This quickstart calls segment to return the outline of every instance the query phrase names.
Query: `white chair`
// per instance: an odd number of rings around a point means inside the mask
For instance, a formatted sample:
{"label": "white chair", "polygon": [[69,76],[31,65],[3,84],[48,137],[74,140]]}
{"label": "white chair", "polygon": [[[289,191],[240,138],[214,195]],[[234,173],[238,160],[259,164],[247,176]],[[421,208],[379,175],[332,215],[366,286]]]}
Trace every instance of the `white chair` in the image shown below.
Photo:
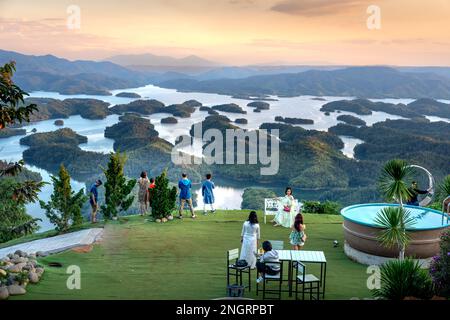
{"label": "white chair", "polygon": [[[280,202],[278,199],[274,198],[265,198],[264,213],[264,222],[266,225],[267,221],[267,216],[275,216],[277,213],[279,209]],[[301,213],[301,210],[303,206],[303,203],[299,202],[296,198],[294,201],[294,207],[296,211],[296,213]]]}

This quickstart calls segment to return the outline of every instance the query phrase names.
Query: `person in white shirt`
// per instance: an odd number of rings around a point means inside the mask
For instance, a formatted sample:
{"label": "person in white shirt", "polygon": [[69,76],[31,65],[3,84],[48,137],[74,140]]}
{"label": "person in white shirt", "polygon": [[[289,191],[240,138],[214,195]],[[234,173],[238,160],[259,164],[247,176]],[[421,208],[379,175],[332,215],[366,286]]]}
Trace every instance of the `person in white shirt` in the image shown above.
{"label": "person in white shirt", "polygon": [[248,220],[244,222],[242,229],[241,236],[241,242],[242,244],[240,256],[240,260],[246,260],[248,265],[253,269],[256,267],[256,258],[255,254],[257,253],[258,242],[260,238],[260,227],[258,221],[257,215],[255,211],[251,211],[249,215]]}
{"label": "person in white shirt", "polygon": [[279,256],[277,250],[272,250],[272,244],[268,241],[264,241],[262,245],[264,252],[260,259],[256,264],[257,269],[260,275],[257,281],[259,283],[263,281],[263,274],[274,275],[278,274],[280,271],[280,264],[272,264],[269,262],[279,262]]}

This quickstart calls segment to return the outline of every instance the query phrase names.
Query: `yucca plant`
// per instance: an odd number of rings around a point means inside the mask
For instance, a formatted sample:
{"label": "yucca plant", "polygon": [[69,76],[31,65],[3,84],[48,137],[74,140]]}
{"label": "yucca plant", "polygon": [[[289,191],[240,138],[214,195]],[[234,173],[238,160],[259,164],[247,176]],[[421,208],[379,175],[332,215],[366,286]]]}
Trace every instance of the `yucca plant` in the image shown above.
{"label": "yucca plant", "polygon": [[374,297],[383,299],[396,300],[402,300],[406,297],[414,297],[424,299],[428,299],[432,297],[433,293],[433,288],[431,279],[426,270],[421,269],[419,262],[411,259],[407,259],[403,260],[393,260],[388,262],[381,266],[381,287],[373,291]]}
{"label": "yucca plant", "polygon": [[404,200],[409,199],[412,195],[405,180],[409,179],[412,176],[413,170],[407,163],[406,161],[398,159],[394,159],[387,162],[383,167],[379,183],[379,186],[381,191],[387,200],[392,201],[393,199],[399,203],[402,208]]}
{"label": "yucca plant", "polygon": [[381,210],[375,218],[374,222],[383,229],[378,236],[378,240],[386,247],[390,248],[397,246],[399,250],[399,259],[404,260],[405,251],[406,247],[410,240],[410,237],[406,230],[415,224],[415,219],[411,215],[410,211],[406,210],[402,207],[386,207]]}
{"label": "yucca plant", "polygon": [[450,175],[447,175],[440,184],[439,187],[439,199],[441,200],[441,204],[442,202],[446,197],[450,196]]}

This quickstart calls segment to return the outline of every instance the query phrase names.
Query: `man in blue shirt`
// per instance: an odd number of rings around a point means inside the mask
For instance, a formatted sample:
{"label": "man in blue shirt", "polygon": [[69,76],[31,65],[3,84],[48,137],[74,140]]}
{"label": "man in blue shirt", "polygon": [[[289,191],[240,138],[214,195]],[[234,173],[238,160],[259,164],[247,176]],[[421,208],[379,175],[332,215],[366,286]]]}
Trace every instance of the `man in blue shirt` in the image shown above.
{"label": "man in blue shirt", "polygon": [[92,211],[91,212],[91,221],[92,223],[96,223],[96,217],[98,209],[98,190],[97,188],[102,185],[102,181],[101,180],[97,180],[91,187],[90,189],[90,193],[89,200],[91,207]]}
{"label": "man in blue shirt", "polygon": [[191,213],[192,218],[195,219],[196,217],[195,213],[194,213],[192,201],[191,190],[192,184],[191,186],[191,181],[188,179],[187,174],[183,173],[181,178],[183,179],[179,180],[178,186],[180,190],[180,203],[179,214],[178,218],[182,219],[183,218],[182,213],[182,209],[183,211],[186,201],[189,206]]}

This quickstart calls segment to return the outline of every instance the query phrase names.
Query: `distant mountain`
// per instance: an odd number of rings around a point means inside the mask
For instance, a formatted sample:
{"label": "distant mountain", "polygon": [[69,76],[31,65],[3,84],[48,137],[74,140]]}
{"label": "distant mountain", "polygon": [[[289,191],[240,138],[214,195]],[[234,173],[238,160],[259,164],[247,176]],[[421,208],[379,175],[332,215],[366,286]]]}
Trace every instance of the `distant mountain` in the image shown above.
{"label": "distant mountain", "polygon": [[148,53],[149,54],[119,55],[115,56],[105,59],[106,60],[122,66],[137,66],[170,67],[216,67],[220,65],[219,63],[213,62],[194,55],[187,56],[183,58],[175,58],[168,56],[161,56]]}
{"label": "distant mountain", "polygon": [[15,61],[17,70],[13,80],[20,86],[27,91],[41,90],[54,91],[61,93],[72,94],[109,94],[108,90],[133,87],[148,84],[148,76],[128,69],[110,62],[99,62],[78,60],[76,61],[71,61],[50,55],[38,56],[21,54],[16,52],[0,50],[0,65],[11,61]]}
{"label": "distant mountain", "polygon": [[421,73],[403,72],[387,67],[351,67],[337,70],[313,70],[297,73],[254,76],[241,79],[223,79],[199,81],[194,79],[172,80],[159,83],[162,87],[176,89],[182,91],[191,91],[232,95],[267,95],[290,96],[308,95],[319,96],[352,96],[364,98],[423,98],[450,99],[450,79],[430,73]]}

